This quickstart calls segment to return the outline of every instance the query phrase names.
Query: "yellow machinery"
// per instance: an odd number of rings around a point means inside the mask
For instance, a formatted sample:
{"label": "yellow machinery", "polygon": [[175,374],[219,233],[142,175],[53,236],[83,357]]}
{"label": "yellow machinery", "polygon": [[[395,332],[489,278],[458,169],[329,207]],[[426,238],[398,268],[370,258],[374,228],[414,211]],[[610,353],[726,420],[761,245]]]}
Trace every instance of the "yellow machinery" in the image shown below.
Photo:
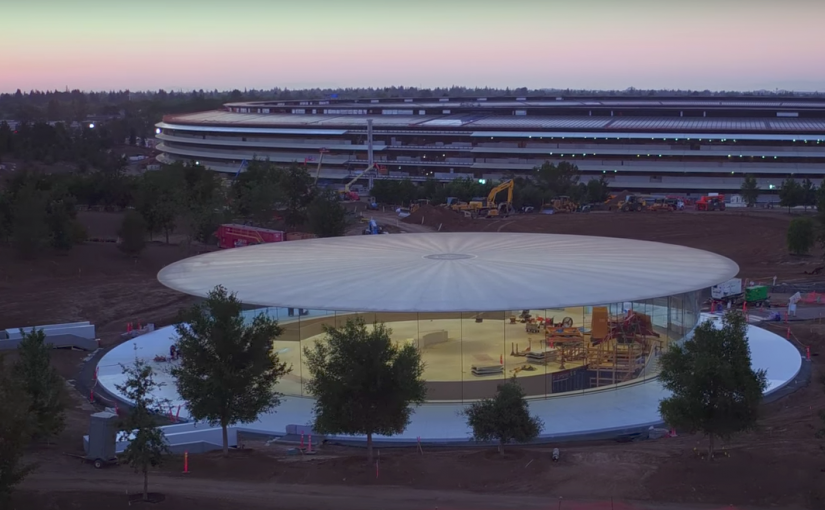
{"label": "yellow machinery", "polygon": [[[344,190],[340,190],[339,193],[341,199],[347,201],[359,201],[360,199],[358,193],[351,191],[350,188],[356,181],[372,170],[377,170],[377,165],[372,164],[358,174],[344,186]],[[320,161],[319,163],[319,169],[320,167]]]}
{"label": "yellow machinery", "polygon": [[663,198],[657,198],[653,200],[653,203],[648,205],[648,210],[655,212],[672,212],[676,210],[675,206],[670,202]]}
{"label": "yellow machinery", "polygon": [[578,207],[575,203],[571,201],[569,197],[565,196],[560,196],[552,200],[552,207],[555,213],[571,213],[576,211]]}
{"label": "yellow machinery", "polygon": [[410,213],[414,213],[415,212],[423,205],[427,205],[429,204],[429,200],[425,199],[420,199],[410,204]]}
{"label": "yellow machinery", "polygon": [[[514,186],[514,180],[510,180],[502,183],[492,189],[488,195],[486,202],[481,209],[486,211],[486,217],[490,217],[507,216],[512,212],[513,208],[512,204],[513,200]],[[507,189],[507,198],[506,202],[496,203],[495,200],[497,194]],[[473,202],[470,203],[472,206]]]}
{"label": "yellow machinery", "polygon": [[639,212],[647,210],[647,204],[645,200],[641,197],[637,195],[627,195],[624,201],[620,201],[618,205],[619,211],[624,212]]}

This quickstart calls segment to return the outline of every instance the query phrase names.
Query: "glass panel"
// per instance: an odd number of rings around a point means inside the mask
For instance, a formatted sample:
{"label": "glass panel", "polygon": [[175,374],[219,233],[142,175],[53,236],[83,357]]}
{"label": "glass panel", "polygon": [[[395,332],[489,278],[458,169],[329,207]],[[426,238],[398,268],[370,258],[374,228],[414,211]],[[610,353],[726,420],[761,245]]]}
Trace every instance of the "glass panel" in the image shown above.
{"label": "glass panel", "polygon": [[292,372],[281,380],[278,390],[287,395],[308,396],[303,386],[308,377],[302,350],[325,338],[324,327],[343,327],[349,319],[360,317],[371,327],[376,322],[384,322],[391,332],[391,339],[398,344],[409,343],[417,347],[425,364],[424,377],[427,382],[429,401],[471,401],[492,396],[501,382],[514,376],[530,398],[542,398],[568,393],[589,391],[646,381],[659,376],[659,357],[670,344],[681,340],[690,334],[700,319],[699,292],[641,301],[557,309],[517,310],[477,313],[363,313],[277,308],[262,308],[243,311],[245,320],[250,321],[258,314],[263,313],[279,320],[284,333],[272,344],[280,358],[292,366]]}
{"label": "glass panel", "polygon": [[505,378],[503,320],[504,316],[503,312],[496,312],[474,313],[466,312],[461,314],[462,353],[463,395],[463,401],[485,398],[494,395],[498,386]]}
{"label": "glass panel", "polygon": [[462,389],[461,342],[461,319],[459,313],[421,313],[415,315],[416,343],[425,364],[424,378],[427,382],[428,392],[428,399],[440,401],[462,401]]}
{"label": "glass panel", "polygon": [[[293,373],[289,377],[299,373],[301,377],[301,391],[300,396],[311,396],[306,392],[305,385],[309,378],[309,373],[306,367],[303,351],[308,348],[312,349],[315,343],[319,341],[325,341],[325,326],[332,327],[336,327],[336,313],[333,311],[300,311],[301,314],[298,319],[300,345],[299,354],[297,361],[293,367]],[[295,314],[300,312],[296,309]]]}

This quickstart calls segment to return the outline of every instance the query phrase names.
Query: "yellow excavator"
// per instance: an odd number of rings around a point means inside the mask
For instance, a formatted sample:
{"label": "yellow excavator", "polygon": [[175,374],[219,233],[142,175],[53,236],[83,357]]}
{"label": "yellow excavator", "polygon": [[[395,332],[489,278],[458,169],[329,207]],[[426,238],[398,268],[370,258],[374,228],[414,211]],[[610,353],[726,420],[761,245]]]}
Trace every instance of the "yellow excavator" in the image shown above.
{"label": "yellow excavator", "polygon": [[[508,180],[494,187],[490,192],[487,197],[486,203],[478,210],[479,216],[489,218],[493,217],[506,216],[513,212],[513,206],[514,180]],[[507,189],[507,198],[506,202],[496,203],[495,199],[497,194]]]}

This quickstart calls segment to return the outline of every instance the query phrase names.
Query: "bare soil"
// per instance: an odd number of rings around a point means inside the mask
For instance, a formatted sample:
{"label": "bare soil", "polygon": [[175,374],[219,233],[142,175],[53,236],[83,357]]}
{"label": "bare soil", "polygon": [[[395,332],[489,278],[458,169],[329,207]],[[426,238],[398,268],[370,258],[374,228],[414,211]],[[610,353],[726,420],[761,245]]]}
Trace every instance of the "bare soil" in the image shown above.
{"label": "bare soil", "polygon": [[[462,509],[503,508],[680,509],[736,507],[825,508],[825,458],[816,431],[823,426],[817,414],[825,408],[825,392],[819,381],[825,344],[825,325],[798,322],[792,326],[796,344],[811,346],[814,382],[777,402],[765,405],[760,430],[739,436],[725,445],[725,453],[712,462],[703,458],[705,439],[685,434],[670,439],[624,444],[607,441],[509,448],[503,458],[491,449],[425,448],[423,456],[412,449],[381,449],[378,477],[374,465],[366,465],[364,450],[323,445],[315,457],[287,456],[286,445],[252,440],[225,460],[215,453],[190,456],[190,474],[182,474],[183,460],[175,456],[150,476],[150,490],[167,496],[164,502],[148,505],[155,508],[244,509],[404,509],[439,508]],[[46,256],[35,261],[19,261],[10,252],[0,250],[0,328],[88,319],[97,324],[106,345],[113,345],[127,322],[171,323],[178,309],[192,302],[156,282],[156,273],[164,265],[194,253],[180,247],[152,243],[138,260],[123,255],[110,243],[80,245],[65,256]],[[735,259],[748,277],[803,278],[802,269],[818,264],[818,256],[801,264],[785,253],[784,240],[789,216],[726,213],[527,215],[499,220],[459,220],[464,230],[594,234],[668,242],[712,250]],[[82,508],[91,510],[127,508],[130,495],[140,491],[142,478],[124,465],[97,471],[62,452],[81,452],[81,436],[86,433],[91,406],[79,392],[71,392],[67,430],[51,445],[33,447],[29,458],[41,464],[16,494],[13,508],[29,510]],[[73,379],[88,352],[55,350],[52,361],[64,378]],[[93,215],[85,220],[105,233],[105,220]],[[550,461],[551,447],[560,446],[562,462]]]}

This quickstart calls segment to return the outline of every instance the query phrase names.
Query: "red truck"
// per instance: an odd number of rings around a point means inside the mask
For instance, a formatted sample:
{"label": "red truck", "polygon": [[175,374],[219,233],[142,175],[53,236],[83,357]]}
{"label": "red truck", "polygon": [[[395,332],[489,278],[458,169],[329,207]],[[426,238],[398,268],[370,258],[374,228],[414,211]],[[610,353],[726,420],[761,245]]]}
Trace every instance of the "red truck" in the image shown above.
{"label": "red truck", "polygon": [[703,196],[699,198],[695,205],[697,211],[723,211],[726,209],[725,204],[725,199],[724,195],[714,194],[708,194],[710,195]]}
{"label": "red truck", "polygon": [[284,241],[284,232],[270,229],[237,224],[222,224],[214,234],[218,240],[218,246],[223,249]]}

